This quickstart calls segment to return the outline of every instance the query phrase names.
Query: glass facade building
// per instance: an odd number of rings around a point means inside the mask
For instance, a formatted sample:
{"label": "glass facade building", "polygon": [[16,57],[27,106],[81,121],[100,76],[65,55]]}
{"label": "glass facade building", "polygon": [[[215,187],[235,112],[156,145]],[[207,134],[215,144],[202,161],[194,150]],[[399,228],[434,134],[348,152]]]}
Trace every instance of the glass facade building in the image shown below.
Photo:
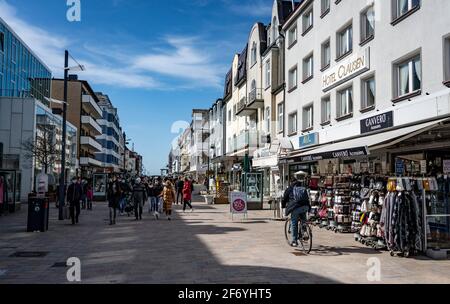
{"label": "glass facade building", "polygon": [[51,71],[30,49],[16,34],[6,23],[1,17],[0,20],[0,97],[33,97],[46,104],[48,103],[46,99],[50,97],[51,77]]}

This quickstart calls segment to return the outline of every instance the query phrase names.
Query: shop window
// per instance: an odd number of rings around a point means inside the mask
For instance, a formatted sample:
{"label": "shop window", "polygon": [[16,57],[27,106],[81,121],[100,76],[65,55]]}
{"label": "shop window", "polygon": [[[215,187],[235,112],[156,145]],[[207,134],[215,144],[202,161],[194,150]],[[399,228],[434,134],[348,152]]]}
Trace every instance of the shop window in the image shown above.
{"label": "shop window", "polygon": [[394,71],[396,75],[395,80],[396,78],[396,91],[395,98],[399,98],[410,95],[415,93],[420,92],[421,88],[422,78],[421,57],[418,55],[403,61],[399,63],[394,65]]}
{"label": "shop window", "polygon": [[403,20],[403,18],[408,16],[415,11],[420,8],[421,1],[419,0],[392,0],[393,18],[394,22]]}
{"label": "shop window", "polygon": [[302,27],[303,31],[303,35],[305,35],[313,26],[313,6],[311,5],[305,12],[302,17],[303,26]]}
{"label": "shop window", "polygon": [[329,67],[331,62],[331,56],[330,39],[329,39],[321,45],[321,69],[323,71]]}
{"label": "shop window", "polygon": [[375,77],[369,77],[371,78],[364,79],[362,80],[361,89],[362,94],[361,103],[362,101],[361,108],[362,110],[367,109],[373,108],[375,105],[376,88],[375,83]]}
{"label": "shop window", "polygon": [[321,17],[323,18],[330,10],[330,0],[321,0]]}
{"label": "shop window", "polygon": [[298,76],[297,69],[297,65],[289,70],[288,79],[288,90],[290,91],[294,90],[297,86],[297,74]]}
{"label": "shop window", "polygon": [[293,135],[297,133],[297,127],[298,121],[297,112],[295,112],[290,114],[289,113],[288,120],[288,135]]}
{"label": "shop window", "polygon": [[337,92],[337,118],[340,119],[345,118],[349,116],[353,113],[353,91],[352,87],[350,87]]}
{"label": "shop window", "polygon": [[313,62],[313,56],[312,54],[308,56],[303,60],[303,82],[307,82],[309,80],[313,78],[313,71],[314,67]]}
{"label": "shop window", "polygon": [[331,103],[330,96],[329,96],[322,98],[321,102],[322,114],[321,118],[322,124],[326,124],[331,122]]}
{"label": "shop window", "polygon": [[375,33],[375,12],[373,4],[361,13],[361,43],[363,43],[373,38]]}
{"label": "shop window", "polygon": [[293,25],[295,26],[292,26],[288,33],[288,46],[290,47],[297,42],[297,24]]}
{"label": "shop window", "polygon": [[278,125],[277,128],[278,132],[283,132],[284,130],[284,105],[285,104],[281,103],[277,105],[278,122],[277,120]]}
{"label": "shop window", "polygon": [[352,24],[350,24],[343,29],[337,33],[337,60],[338,60],[344,57],[348,54],[352,52],[353,48],[353,35]]}
{"label": "shop window", "polygon": [[303,108],[303,123],[302,128],[304,131],[312,129],[314,125],[313,122],[313,105],[310,105]]}

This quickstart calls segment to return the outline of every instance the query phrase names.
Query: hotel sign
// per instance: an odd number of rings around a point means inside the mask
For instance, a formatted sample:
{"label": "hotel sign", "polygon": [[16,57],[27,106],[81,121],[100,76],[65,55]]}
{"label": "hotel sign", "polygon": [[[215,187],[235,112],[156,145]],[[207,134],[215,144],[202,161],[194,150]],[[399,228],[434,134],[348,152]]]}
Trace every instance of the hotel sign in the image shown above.
{"label": "hotel sign", "polygon": [[338,65],[333,68],[329,71],[323,74],[322,79],[322,90],[326,92],[347,81],[369,70],[370,68],[370,49],[368,48],[362,53],[358,53],[353,55]]}
{"label": "hotel sign", "polygon": [[394,126],[393,111],[392,111],[385,113],[375,116],[361,120],[361,134],[369,133],[371,132],[380,130],[393,127]]}
{"label": "hotel sign", "polygon": [[299,140],[299,144],[300,148],[304,148],[319,144],[319,133],[313,133],[300,137]]}

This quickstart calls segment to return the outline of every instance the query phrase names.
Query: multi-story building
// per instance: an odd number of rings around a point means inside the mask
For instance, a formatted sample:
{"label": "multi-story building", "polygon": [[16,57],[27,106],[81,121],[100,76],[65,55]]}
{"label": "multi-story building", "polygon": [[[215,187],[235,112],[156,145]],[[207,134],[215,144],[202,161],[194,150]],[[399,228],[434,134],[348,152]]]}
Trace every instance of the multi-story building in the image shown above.
{"label": "multi-story building", "polygon": [[[209,125],[210,129],[209,146],[209,151],[210,173],[214,172],[214,174],[210,174],[210,180],[213,176],[217,181],[217,178],[222,179],[224,178],[225,170],[223,163],[225,159],[226,147],[226,130],[225,126],[226,116],[226,106],[222,99],[218,99],[211,108],[209,112]],[[209,183],[212,188],[214,187],[214,183]]]}
{"label": "multi-story building", "polygon": [[209,120],[209,110],[198,109],[194,109],[192,113],[192,121],[190,127],[191,128],[190,135],[191,136],[190,143],[189,153],[190,159],[189,173],[198,181],[206,177],[209,161],[209,145],[210,147],[209,139],[210,135]]}
{"label": "multi-story building", "polygon": [[98,105],[99,105],[102,111],[102,118],[98,120],[98,122],[102,129],[102,134],[96,137],[102,147],[101,151],[96,154],[96,160],[100,161],[104,172],[107,173],[118,173],[124,168],[120,166],[122,164],[123,154],[125,143],[124,136],[120,124],[117,108],[114,107],[108,96],[98,91],[96,94],[99,101]]}
{"label": "multi-story building", "polygon": [[0,97],[33,97],[41,101],[43,104],[48,105],[48,99],[51,93],[51,71],[7,24],[1,17],[0,20]]}
{"label": "multi-story building", "polygon": [[186,173],[190,171],[190,162],[191,156],[190,158],[191,143],[190,145],[191,139],[191,128],[186,128],[179,138],[178,140],[178,144],[180,152],[180,168],[179,173]]}
{"label": "multi-story building", "polygon": [[[102,117],[102,111],[99,106],[99,100],[88,82],[83,80],[78,80],[77,75],[70,75],[68,82],[67,101],[67,120],[79,130],[78,135],[78,146],[77,157],[79,160],[80,171],[78,175],[84,178],[92,179],[92,175],[97,169],[101,167],[102,163],[96,159],[96,153],[101,152],[102,148],[101,144],[95,138],[102,134],[102,129],[98,122]],[[52,79],[52,99],[63,100],[64,96],[64,79]],[[52,108],[62,108],[61,104],[52,103]]]}
{"label": "multi-story building", "polygon": [[385,1],[349,1],[309,0],[302,2],[283,24],[283,30],[288,38],[285,46],[287,87],[284,114],[286,118],[284,125],[285,133],[291,140],[296,150],[284,161],[290,164],[285,167],[291,173],[301,170],[317,173],[356,172],[393,173],[403,166],[410,174],[427,172],[432,168],[437,172],[443,172],[443,161],[449,158],[450,137],[444,120],[450,116],[450,91],[449,87],[450,71],[450,1],[393,0]]}
{"label": "multi-story building", "polygon": [[[0,195],[9,204],[2,204],[11,210],[15,210],[16,203],[27,200],[28,195],[34,188],[35,177],[39,173],[46,170],[49,175],[49,185],[54,188],[61,172],[61,162],[62,120],[49,109],[51,89],[51,71],[22,40],[4,20],[0,18],[0,177],[4,186]],[[77,128],[68,122],[66,158],[66,176],[68,180],[76,174]]]}

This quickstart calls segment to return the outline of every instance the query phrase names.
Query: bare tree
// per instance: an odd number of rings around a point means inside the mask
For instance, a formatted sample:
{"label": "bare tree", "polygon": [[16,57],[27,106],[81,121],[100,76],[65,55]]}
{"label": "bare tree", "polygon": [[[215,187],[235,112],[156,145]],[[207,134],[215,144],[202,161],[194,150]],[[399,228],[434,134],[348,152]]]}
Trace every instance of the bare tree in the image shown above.
{"label": "bare tree", "polygon": [[24,156],[30,160],[35,160],[37,164],[41,165],[42,169],[44,169],[47,175],[49,169],[60,159],[60,154],[56,147],[56,142],[55,135],[56,131],[55,126],[50,125],[46,124],[41,124],[37,126],[37,130],[36,139],[31,138],[23,143],[22,145],[25,152]]}

